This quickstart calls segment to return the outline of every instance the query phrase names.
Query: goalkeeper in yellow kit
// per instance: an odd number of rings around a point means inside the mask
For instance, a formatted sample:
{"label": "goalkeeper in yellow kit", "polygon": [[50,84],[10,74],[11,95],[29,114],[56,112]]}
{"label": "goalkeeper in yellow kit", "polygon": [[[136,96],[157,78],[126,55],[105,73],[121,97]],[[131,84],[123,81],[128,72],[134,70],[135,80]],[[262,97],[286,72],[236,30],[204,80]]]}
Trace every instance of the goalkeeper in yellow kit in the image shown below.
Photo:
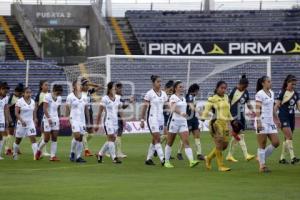
{"label": "goalkeeper in yellow kit", "polygon": [[219,171],[230,171],[231,169],[225,166],[223,162],[223,157],[222,152],[227,148],[228,144],[229,129],[228,126],[231,120],[233,120],[230,111],[230,106],[228,97],[226,93],[227,87],[227,83],[223,81],[219,81],[214,92],[213,96],[209,97],[204,110],[201,117],[202,120],[208,119],[210,111],[213,113],[213,117],[210,122],[210,131],[212,136],[215,143],[215,146],[209,154],[205,157],[206,163],[206,168],[211,170],[211,163],[212,159],[216,157],[218,167]]}

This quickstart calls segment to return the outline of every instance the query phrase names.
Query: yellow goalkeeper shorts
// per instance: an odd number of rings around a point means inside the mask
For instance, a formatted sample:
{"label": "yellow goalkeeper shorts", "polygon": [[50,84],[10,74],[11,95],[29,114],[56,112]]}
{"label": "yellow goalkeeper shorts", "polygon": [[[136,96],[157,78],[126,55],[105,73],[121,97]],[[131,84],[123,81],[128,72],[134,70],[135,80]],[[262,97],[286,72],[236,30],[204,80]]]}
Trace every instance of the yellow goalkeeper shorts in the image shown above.
{"label": "yellow goalkeeper shorts", "polygon": [[216,119],[218,120],[211,120],[210,125],[210,132],[213,137],[217,137],[219,136],[227,138],[229,135],[228,121],[226,120],[222,120]]}

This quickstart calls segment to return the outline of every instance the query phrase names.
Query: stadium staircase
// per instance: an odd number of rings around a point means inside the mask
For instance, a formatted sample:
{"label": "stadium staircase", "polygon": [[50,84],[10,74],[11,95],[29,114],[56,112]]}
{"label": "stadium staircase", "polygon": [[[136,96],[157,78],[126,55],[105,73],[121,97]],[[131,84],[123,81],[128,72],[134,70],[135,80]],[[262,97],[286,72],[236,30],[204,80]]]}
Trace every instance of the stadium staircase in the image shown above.
{"label": "stadium staircase", "polygon": [[0,41],[5,41],[6,43],[6,60],[33,60],[37,59],[37,58],[34,52],[24,34],[20,26],[15,18],[16,17],[10,16],[0,17],[1,26],[0,27]]}
{"label": "stadium staircase", "polygon": [[129,22],[126,18],[107,18],[108,23],[110,26],[113,34],[113,38],[115,42],[115,54],[120,55],[131,55],[129,54],[136,55],[140,55],[144,54],[137,39],[136,38],[131,26]]}

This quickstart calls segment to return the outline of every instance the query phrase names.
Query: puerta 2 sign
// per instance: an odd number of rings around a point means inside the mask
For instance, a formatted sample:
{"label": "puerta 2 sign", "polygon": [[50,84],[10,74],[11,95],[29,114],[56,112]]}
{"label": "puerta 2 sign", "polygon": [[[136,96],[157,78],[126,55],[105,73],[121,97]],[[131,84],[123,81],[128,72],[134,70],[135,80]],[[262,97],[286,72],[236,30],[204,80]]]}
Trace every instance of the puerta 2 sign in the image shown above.
{"label": "puerta 2 sign", "polygon": [[202,55],[275,55],[300,54],[300,40],[285,40],[283,41],[276,41],[248,42],[210,42],[188,43],[148,43],[147,48],[147,54],[150,55],[193,55],[197,56]]}

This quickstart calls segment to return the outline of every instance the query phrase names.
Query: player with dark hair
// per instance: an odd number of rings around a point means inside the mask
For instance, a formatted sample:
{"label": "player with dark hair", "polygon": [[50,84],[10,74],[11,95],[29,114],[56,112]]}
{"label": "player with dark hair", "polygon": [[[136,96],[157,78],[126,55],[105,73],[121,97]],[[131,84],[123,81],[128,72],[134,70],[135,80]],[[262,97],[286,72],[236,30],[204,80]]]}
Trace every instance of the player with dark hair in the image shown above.
{"label": "player with dark hair", "polygon": [[93,156],[91,151],[90,151],[88,146],[88,142],[92,137],[94,135],[94,131],[93,122],[94,121],[93,116],[93,110],[92,106],[93,100],[93,95],[102,88],[101,87],[101,86],[97,84],[93,83],[86,78],[82,78],[81,81],[82,91],[82,95],[84,99],[85,97],[88,104],[88,113],[86,117],[85,115],[86,123],[86,129],[87,133],[83,135],[84,154],[86,157],[91,156]]}
{"label": "player with dark hair", "polygon": [[[41,133],[41,138],[39,142],[41,142],[44,138],[44,132],[42,123],[44,114],[43,108],[43,104],[45,97],[48,93],[49,88],[49,84],[47,80],[41,80],[39,84],[39,91],[35,98],[36,106],[35,105],[36,110],[35,110],[38,122],[37,125],[37,129],[38,127]],[[50,156],[50,155],[47,150],[46,145],[43,150],[43,156]]]}
{"label": "player with dark hair", "polygon": [[[116,153],[118,158],[125,158],[128,156],[122,152],[122,136],[124,129],[124,122],[119,113],[118,114],[118,131],[115,143],[116,147]],[[123,85],[121,82],[117,82],[115,87],[116,91],[116,97],[120,99],[121,105],[121,109],[125,109],[129,107],[128,106],[134,102],[134,97],[130,97],[130,99],[129,100],[125,100],[122,96],[123,96],[122,89],[123,89]]]}
{"label": "player with dark hair", "polygon": [[87,102],[86,98],[83,97],[81,91],[81,85],[80,81],[76,80],[74,81],[73,82],[73,92],[68,95],[66,101],[66,116],[68,116],[71,124],[72,131],[73,137],[71,142],[70,159],[71,162],[84,163],[86,162],[81,156],[83,149],[83,144],[82,140],[83,136],[86,132],[86,125],[85,116],[87,115],[88,111]]}
{"label": "player with dark hair", "polygon": [[300,97],[298,93],[295,89],[297,82],[297,78],[293,75],[288,75],[284,81],[282,88],[276,101],[275,107],[275,111],[279,110],[279,116],[278,114],[281,124],[281,128],[283,132],[285,139],[282,144],[282,150],[280,159],[279,163],[282,164],[288,164],[289,162],[285,159],[285,155],[288,151],[290,155],[291,160],[291,164],[295,164],[299,162],[300,160],[300,159],[296,157],[294,153],[293,140],[293,132],[295,128],[295,107],[297,107],[299,111],[300,109]]}
{"label": "player with dark hair", "polygon": [[7,94],[9,90],[8,84],[5,82],[0,82],[0,160],[3,160],[2,153],[2,152],[4,141],[6,134],[6,125],[10,123],[11,121],[11,119],[9,115],[8,98]]}
{"label": "player with dark hair", "polygon": [[213,138],[215,144],[215,148],[205,157],[206,163],[206,168],[211,171],[211,163],[212,159],[216,157],[218,167],[219,171],[225,172],[231,170],[230,168],[225,166],[223,162],[223,157],[222,152],[227,148],[228,144],[228,140],[229,132],[228,125],[233,118],[232,117],[230,111],[229,99],[226,93],[227,87],[227,83],[224,81],[219,81],[216,86],[213,96],[209,97],[207,103],[205,104],[205,108],[202,114],[201,119],[203,121],[207,119],[211,111],[214,115],[210,122],[210,132]]}
{"label": "player with dark hair", "polygon": [[[271,79],[267,76],[263,76],[257,80],[256,95],[255,94],[256,106],[256,113],[255,126],[257,135],[258,149],[257,156],[258,154],[259,167],[259,171],[263,173],[271,172],[266,165],[266,159],[272,154],[273,150],[279,146],[279,142],[278,133],[276,125],[274,121],[274,116],[278,118],[274,108],[274,94],[271,88]],[[279,128],[281,126],[279,119],[276,119]],[[268,137],[271,142],[268,146],[266,146]]]}
{"label": "player with dark hair", "polygon": [[[171,113],[168,106],[166,104],[164,107],[164,113],[163,111],[164,117],[164,131],[162,135],[161,136],[161,143],[165,142],[167,138],[168,129],[167,127],[167,123]],[[164,90],[166,93],[168,97],[168,102],[169,100],[169,99],[174,92],[173,88],[174,84],[174,81],[173,80],[169,80],[165,85]]]}
{"label": "player with dark hair", "polygon": [[19,146],[22,140],[22,138],[27,137],[30,139],[34,158],[35,161],[36,159],[36,153],[38,149],[38,145],[36,142],[36,130],[37,120],[36,116],[35,107],[36,106],[35,101],[31,98],[32,94],[32,90],[28,87],[24,87],[24,93],[23,97],[17,100],[15,107],[15,114],[18,121],[17,122],[16,132],[15,137],[16,137],[15,142],[13,145],[13,156],[14,160],[18,160],[18,158]]}
{"label": "player with dark hair", "polygon": [[11,120],[11,121],[8,125],[8,131],[6,143],[5,142],[6,155],[12,155],[13,144],[14,142],[14,137],[17,123],[17,119],[15,113],[15,107],[17,100],[21,98],[23,94],[24,90],[24,85],[21,83],[19,83],[15,88],[13,94],[12,92],[8,98],[9,113]]}
{"label": "player with dark hair", "polygon": [[160,140],[161,133],[163,132],[164,123],[164,119],[163,110],[165,104],[168,100],[167,94],[161,90],[161,78],[153,74],[151,77],[152,84],[152,88],[146,94],[144,98],[144,102],[142,106],[141,113],[141,128],[145,128],[145,121],[146,109],[147,111],[147,116],[146,118],[148,127],[152,136],[152,140],[149,146],[147,157],[145,164],[148,165],[155,165],[152,159],[155,151],[156,151],[162,165],[164,165],[165,160],[164,159],[164,154]]}
{"label": "player with dark hair", "polygon": [[[197,157],[198,160],[205,160],[204,156],[202,155],[202,151],[200,137],[199,120],[197,116],[196,115],[197,112],[195,98],[198,95],[200,88],[198,84],[193,84],[189,87],[187,95],[186,93],[187,111],[188,119],[187,121],[189,130],[193,135],[196,149]],[[179,146],[177,154],[177,158],[180,160],[183,160],[182,152],[183,146],[183,144],[181,140],[180,141]]]}
{"label": "player with dark hair", "polygon": [[102,115],[105,111],[105,115],[103,121],[104,128],[107,138],[107,140],[103,145],[99,151],[97,155],[98,164],[103,162],[103,157],[107,151],[108,152],[109,152],[111,158],[115,164],[120,164],[122,163],[117,156],[115,152],[115,143],[116,137],[118,130],[118,112],[120,115],[122,120],[122,115],[120,111],[121,107],[120,96],[116,96],[115,83],[110,81],[107,85],[107,95],[106,95],[101,99],[101,103],[100,103],[98,115],[96,121],[96,129],[95,129],[97,132],[102,121]]}
{"label": "player with dark hair", "polygon": [[226,159],[228,161],[234,162],[238,162],[239,161],[234,158],[234,153],[235,147],[239,144],[243,152],[244,158],[248,161],[252,160],[255,156],[248,153],[247,147],[245,141],[245,136],[243,132],[245,130],[246,126],[246,119],[245,106],[246,104],[251,113],[251,117],[255,115],[255,112],[253,107],[250,102],[249,92],[248,92],[247,88],[249,84],[249,82],[246,76],[247,75],[242,75],[237,86],[232,90],[229,96],[229,100],[231,107],[230,106],[231,115],[232,115],[234,119],[231,124],[232,126],[232,136],[231,140],[229,144],[229,148],[228,153]]}
{"label": "player with dark hair", "polygon": [[61,85],[56,85],[56,83],[53,87],[52,92],[47,94],[45,97],[43,104],[43,109],[44,113],[43,122],[44,137],[40,143],[39,144],[37,153],[36,158],[38,160],[40,159],[43,147],[47,144],[51,136],[51,145],[50,152],[51,156],[50,157],[50,161],[60,161],[56,155],[57,149],[57,137],[59,132],[60,126],[59,118],[60,114],[60,107],[62,103],[62,100],[61,95],[63,91],[63,89]]}
{"label": "player with dark hair", "polygon": [[169,101],[171,110],[171,116],[169,117],[168,124],[168,134],[167,143],[165,149],[165,162],[164,166],[167,168],[174,168],[174,167],[170,162],[171,153],[172,149],[172,146],[175,140],[177,134],[180,134],[179,135],[184,146],[185,152],[186,155],[189,161],[189,166],[192,168],[198,165],[200,161],[194,160],[193,155],[192,149],[190,148],[189,141],[189,131],[187,121],[187,103],[184,97],[184,87],[182,82],[177,80],[174,84],[173,88],[174,94],[170,97]]}

